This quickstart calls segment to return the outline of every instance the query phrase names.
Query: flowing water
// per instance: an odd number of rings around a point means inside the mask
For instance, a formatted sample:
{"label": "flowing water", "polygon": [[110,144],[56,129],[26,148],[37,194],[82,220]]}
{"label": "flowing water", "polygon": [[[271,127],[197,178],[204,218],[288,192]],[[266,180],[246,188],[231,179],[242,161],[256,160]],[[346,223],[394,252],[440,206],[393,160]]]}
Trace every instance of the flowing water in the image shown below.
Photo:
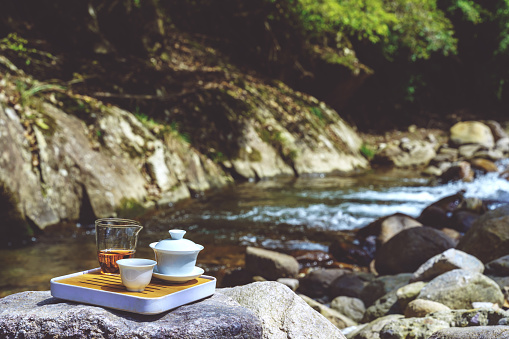
{"label": "flowing water", "polygon": [[[198,264],[210,275],[220,276],[225,269],[243,266],[245,246],[256,246],[286,252],[297,250],[318,250],[327,251],[330,235],[336,231],[360,228],[377,218],[398,212],[417,217],[425,207],[443,197],[465,190],[466,196],[509,202],[509,182],[500,178],[494,173],[481,176],[472,183],[457,182],[444,185],[432,186],[428,180],[419,176],[414,171],[381,171],[350,177],[320,176],[286,179],[277,179],[236,185],[223,190],[174,205],[169,205],[140,219],[144,227],[140,234],[136,257],[154,258],[148,245],[152,242],[167,238],[169,229],[180,228],[187,230],[186,237],[206,247],[198,256]],[[48,290],[50,278],[98,267],[93,224],[55,227],[27,247],[0,249],[0,297],[25,290]]]}

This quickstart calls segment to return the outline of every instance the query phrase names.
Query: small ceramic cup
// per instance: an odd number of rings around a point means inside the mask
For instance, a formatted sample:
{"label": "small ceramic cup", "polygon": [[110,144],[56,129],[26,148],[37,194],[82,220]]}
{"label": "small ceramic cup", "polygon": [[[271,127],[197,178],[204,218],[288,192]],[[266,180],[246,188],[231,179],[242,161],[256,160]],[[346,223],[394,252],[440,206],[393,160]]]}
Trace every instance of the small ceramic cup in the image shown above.
{"label": "small ceramic cup", "polygon": [[116,261],[119,267],[122,284],[126,287],[128,291],[135,292],[140,292],[144,290],[146,286],[150,283],[152,277],[153,269],[157,262],[153,260],[148,259],[132,258],[127,259],[121,259]]}

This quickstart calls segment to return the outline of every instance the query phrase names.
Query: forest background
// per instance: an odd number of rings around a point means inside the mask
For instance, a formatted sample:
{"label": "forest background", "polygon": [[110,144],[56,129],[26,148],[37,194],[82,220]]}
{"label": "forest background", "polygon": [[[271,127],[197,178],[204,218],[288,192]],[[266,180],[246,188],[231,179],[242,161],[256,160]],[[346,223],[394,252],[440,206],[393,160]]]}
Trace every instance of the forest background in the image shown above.
{"label": "forest background", "polygon": [[275,81],[281,81],[292,88],[312,95],[332,106],[341,116],[360,129],[381,129],[412,124],[429,125],[433,118],[476,116],[493,117],[506,111],[509,100],[509,0],[476,1],[470,0],[258,0],[245,1],[233,0],[120,0],[105,2],[91,0],[78,2],[21,0],[4,3],[0,16],[0,51],[25,72],[49,83],[61,85],[83,94],[109,93],[101,99],[119,102],[133,111],[142,109],[149,118],[158,114],[150,95],[156,95],[159,78],[153,68],[146,72],[152,61],[171,57],[171,49],[179,43],[177,37],[184,34],[196,42],[220,51],[225,58],[246,73],[255,72]]}

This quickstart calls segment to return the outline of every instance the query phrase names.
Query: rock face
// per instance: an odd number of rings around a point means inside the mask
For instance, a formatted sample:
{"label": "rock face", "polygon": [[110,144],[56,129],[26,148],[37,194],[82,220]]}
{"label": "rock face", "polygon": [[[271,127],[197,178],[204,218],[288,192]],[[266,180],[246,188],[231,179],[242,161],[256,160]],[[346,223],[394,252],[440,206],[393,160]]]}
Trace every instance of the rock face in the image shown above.
{"label": "rock face", "polygon": [[375,268],[379,274],[394,274],[406,272],[413,272],[421,265],[430,258],[450,248],[454,248],[454,242],[442,232],[429,227],[414,227],[400,232],[393,237],[378,250],[375,257]]}
{"label": "rock face", "polygon": [[322,316],[309,307],[303,300],[285,286],[275,282],[264,282],[228,289],[217,289],[213,296],[158,315],[148,316],[110,310],[104,308],[67,302],[51,297],[50,292],[24,292],[11,295],[0,300],[0,337],[19,337],[42,338],[52,337],[69,338],[128,338],[139,337],[164,338],[344,338],[340,331]]}
{"label": "rock face", "polygon": [[432,280],[421,290],[418,299],[423,299],[435,301],[443,304],[453,309],[467,309],[472,308],[472,302],[487,302],[496,303],[503,306],[504,297],[498,285],[492,280],[481,274],[463,270],[457,269],[443,274]]}

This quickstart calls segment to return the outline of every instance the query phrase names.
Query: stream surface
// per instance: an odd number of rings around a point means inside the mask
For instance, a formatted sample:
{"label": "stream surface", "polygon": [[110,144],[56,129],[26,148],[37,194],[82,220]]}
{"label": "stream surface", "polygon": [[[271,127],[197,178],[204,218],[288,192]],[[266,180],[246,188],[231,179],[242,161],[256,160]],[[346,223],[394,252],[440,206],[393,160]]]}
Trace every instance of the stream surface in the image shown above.
{"label": "stream surface", "polygon": [[[169,237],[167,230],[174,228],[187,230],[186,237],[206,247],[199,255],[197,265],[205,269],[206,274],[219,277],[228,269],[243,266],[245,246],[256,246],[286,252],[297,250],[318,250],[327,251],[330,235],[336,231],[360,228],[378,218],[398,212],[417,217],[426,206],[442,198],[464,190],[469,197],[509,202],[509,181],[498,178],[498,174],[494,173],[481,176],[471,183],[458,182],[441,185],[431,186],[428,178],[419,177],[417,171],[390,170],[374,172],[350,177],[328,176],[276,179],[250,183],[244,183],[177,204],[164,207],[141,218],[144,229],[140,232],[136,257],[154,258],[149,244]],[[96,256],[94,226],[75,224],[51,228],[27,247],[0,249],[0,297],[26,290],[49,290],[51,278],[98,267]],[[499,165],[504,168],[509,162]]]}

